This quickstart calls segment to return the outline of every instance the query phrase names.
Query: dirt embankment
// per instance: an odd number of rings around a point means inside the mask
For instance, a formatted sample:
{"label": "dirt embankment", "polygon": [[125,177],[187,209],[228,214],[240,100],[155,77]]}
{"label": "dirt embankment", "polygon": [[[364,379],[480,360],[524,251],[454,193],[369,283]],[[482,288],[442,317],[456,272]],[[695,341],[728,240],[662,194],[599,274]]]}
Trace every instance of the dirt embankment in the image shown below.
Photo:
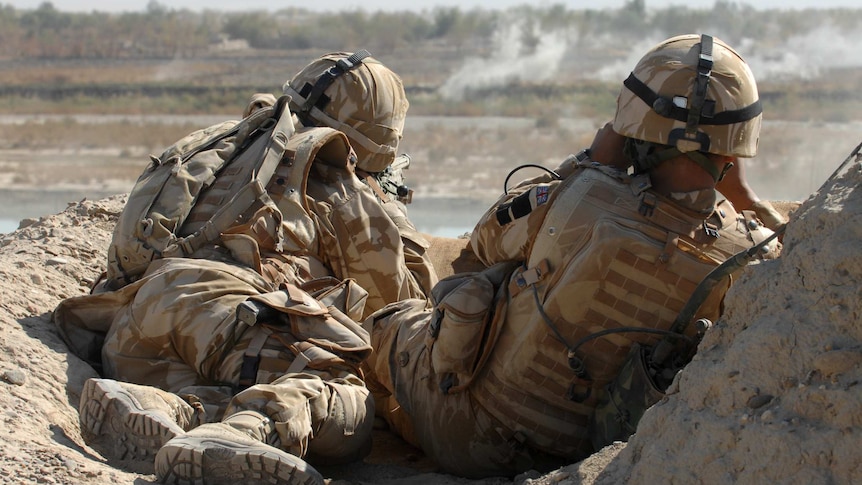
{"label": "dirt embankment", "polygon": [[[582,462],[545,475],[527,474],[515,479],[464,480],[441,474],[418,452],[379,430],[373,455],[357,465],[324,471],[333,484],[530,484],[777,483],[862,483],[862,451],[858,446],[862,420],[862,250],[862,174],[858,161],[845,174],[806,201],[792,217],[781,258],[747,268],[726,298],[727,313],[707,334],[694,361],[681,373],[667,398],[649,410],[628,445],[615,445]],[[77,202],[58,215],[43,217],[0,239],[0,405],[4,411],[0,435],[0,480],[9,483],[53,483],[93,485],[108,483],[153,483],[154,476],[130,473],[107,462],[81,439],[76,410],[82,383],[96,373],[68,351],[50,323],[50,312],[62,298],[85,293],[93,278],[103,269],[109,237],[124,198]]]}

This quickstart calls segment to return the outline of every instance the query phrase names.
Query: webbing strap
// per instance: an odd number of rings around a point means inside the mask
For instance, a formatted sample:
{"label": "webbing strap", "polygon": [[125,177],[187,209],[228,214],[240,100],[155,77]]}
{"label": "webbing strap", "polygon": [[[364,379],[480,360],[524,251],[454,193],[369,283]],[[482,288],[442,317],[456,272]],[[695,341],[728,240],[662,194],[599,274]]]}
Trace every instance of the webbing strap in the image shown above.
{"label": "webbing strap", "polygon": [[[649,106],[658,114],[664,117],[687,123],[689,110],[675,105],[672,99],[658,95],[632,73],[624,82],[625,86]],[[709,107],[711,102],[707,100],[704,104],[705,109],[697,121],[699,125],[715,126],[733,124],[750,120],[762,113],[762,104],[759,99],[753,103],[743,108],[735,110],[728,110],[713,114],[709,116]]]}
{"label": "webbing strap", "polygon": [[367,50],[363,49],[356,52],[344,59],[339,59],[331,68],[326,71],[318,78],[307,97],[301,109],[299,114],[301,118],[305,119],[313,107],[315,107],[326,89],[332,84],[337,77],[359,66],[364,58],[370,57],[370,53]]}
{"label": "webbing strap", "polygon": [[543,280],[545,276],[549,274],[551,269],[547,259],[542,259],[537,266],[529,268],[520,267],[516,269],[515,276],[511,279],[508,287],[510,298],[513,298],[523,290],[536,284]]}
{"label": "webbing strap", "polygon": [[311,344],[304,342],[297,342],[296,347],[301,349],[296,355],[293,361],[285,373],[297,373],[303,371],[312,360],[310,356],[306,354],[306,351],[310,349]]}
{"label": "webbing strap", "polygon": [[697,74],[694,83],[692,100],[690,104],[686,121],[686,135],[693,136],[697,131],[699,121],[702,115],[708,87],[711,76],[713,64],[713,58],[712,54],[713,44],[713,37],[705,34],[701,36],[699,58],[698,56]]}
{"label": "webbing strap", "polygon": [[381,201],[386,202],[391,199],[384,190],[383,190],[378,181],[374,176],[367,172],[358,168],[356,170],[356,175],[368,185]]}
{"label": "webbing strap", "polygon": [[261,358],[260,354],[266,341],[272,332],[267,327],[258,326],[258,331],[252,338],[243,356],[239,379],[239,385],[243,388],[247,388],[255,384],[258,370]]}
{"label": "webbing strap", "polygon": [[[250,182],[242,188],[212,216],[204,226],[193,234],[178,240],[175,246],[163,252],[163,256],[173,256],[180,251],[183,256],[187,256],[209,243],[215,242],[226,229],[236,221],[238,217],[251,207],[255,200],[259,200],[265,205],[276,209],[271,212],[278,218],[280,213],[266,191],[265,187],[274,173],[283,156],[289,139],[295,130],[290,112],[286,108],[289,100],[289,96],[282,96],[277,102],[274,117],[278,118],[262,157],[262,163]],[[276,250],[283,250],[284,236],[281,225],[281,220],[277,220]]]}
{"label": "webbing strap", "polygon": [[558,245],[560,231],[565,225],[586,194],[584,184],[592,183],[594,177],[610,177],[595,169],[578,176],[571,176],[565,179],[556,189],[557,193],[552,206],[547,212],[540,229],[535,238],[527,260],[527,267],[537,267],[547,254],[552,254],[554,247]]}
{"label": "webbing strap", "polygon": [[343,430],[344,436],[352,436],[355,432],[355,427],[358,420],[357,417],[357,406],[354,400],[355,396],[353,392],[350,391],[346,385],[333,383],[327,384],[334,389],[336,394],[341,400],[345,417],[343,421],[344,428]]}

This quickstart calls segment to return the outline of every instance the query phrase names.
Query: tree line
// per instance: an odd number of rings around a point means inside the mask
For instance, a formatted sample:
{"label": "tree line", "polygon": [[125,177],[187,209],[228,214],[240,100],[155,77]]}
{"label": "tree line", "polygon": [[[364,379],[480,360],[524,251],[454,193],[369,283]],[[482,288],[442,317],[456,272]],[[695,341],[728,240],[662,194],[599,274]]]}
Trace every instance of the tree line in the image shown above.
{"label": "tree line", "polygon": [[229,41],[240,41],[255,49],[285,50],[298,49],[338,50],[367,47],[374,52],[387,53],[402,47],[422,44],[470,53],[488,45],[498,27],[515,17],[524,25],[522,45],[529,46],[538,31],[568,30],[583,36],[605,36],[623,46],[654,32],[671,34],[701,30],[718,31],[725,40],[734,43],[743,39],[772,42],[808,31],[821,25],[852,31],[861,23],[862,9],[761,10],[744,3],[718,0],[711,9],[693,9],[681,6],[648,11],[645,0],[629,0],[619,9],[572,9],[560,4],[540,7],[526,5],[502,10],[470,9],[441,7],[418,12],[405,11],[389,12],[358,9],[337,12],[319,13],[300,8],[287,8],[274,11],[225,12],[210,10],[199,12],[173,8],[152,0],[144,11],[119,13],[93,12],[85,13],[63,12],[47,1],[35,9],[24,10],[0,3],[0,58],[79,59],[187,58],[209,54],[215,45]]}

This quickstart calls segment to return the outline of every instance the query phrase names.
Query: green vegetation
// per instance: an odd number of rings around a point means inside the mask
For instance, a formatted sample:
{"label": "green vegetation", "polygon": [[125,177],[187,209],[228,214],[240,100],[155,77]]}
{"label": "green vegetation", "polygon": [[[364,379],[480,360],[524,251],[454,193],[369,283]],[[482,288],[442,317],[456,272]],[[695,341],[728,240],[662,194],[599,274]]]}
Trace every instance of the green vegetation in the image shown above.
{"label": "green vegetation", "polygon": [[[629,0],[622,9],[570,9],[560,4],[547,7],[522,6],[507,10],[461,10],[457,8],[441,7],[417,13],[352,10],[333,13],[316,13],[293,7],[272,12],[254,11],[239,13],[208,11],[201,13],[174,9],[152,0],[145,11],[114,14],[101,12],[73,13],[59,11],[48,1],[33,10],[18,10],[0,3],[0,58],[89,59],[161,58],[170,59],[196,56],[207,52],[214,42],[227,39],[246,41],[250,47],[258,49],[303,50],[308,49],[323,50],[368,48],[382,55],[416,44],[434,44],[463,53],[480,51],[487,45],[497,28],[515,16],[526,21],[525,25],[547,31],[575,28],[580,37],[599,36],[612,33],[614,42],[623,47],[658,32],[668,35],[710,29],[734,45],[744,39],[756,42],[772,42],[830,25],[849,31],[856,29],[862,19],[862,9],[800,10],[758,10],[744,3],[718,0],[712,9],[691,9],[680,5],[647,12],[644,0]],[[525,30],[525,44],[529,45],[529,31]]]}
{"label": "green vegetation", "polygon": [[[421,12],[391,12],[356,10],[319,14],[300,8],[286,8],[275,12],[249,11],[240,13],[178,10],[153,0],[145,11],[119,14],[62,12],[47,1],[35,9],[23,10],[0,4],[0,113],[70,113],[199,114],[236,113],[253,92],[279,92],[286,77],[323,52],[356,50],[365,47],[401,75],[411,100],[411,114],[478,116],[485,115],[534,117],[551,126],[557,117],[609,117],[619,89],[619,77],[588,76],[613,63],[631,64],[630,52],[643,49],[644,39],[658,39],[685,32],[711,31],[731,44],[767,57],[775,52],[792,56],[801,45],[786,45],[791,38],[831,40],[830,33],[838,33],[850,40],[862,22],[862,9],[804,10],[759,10],[744,3],[718,0],[712,9],[691,9],[681,5],[652,11],[645,0],[630,0],[620,9],[572,9],[560,4],[542,7],[524,6],[503,10],[437,8]],[[858,119],[862,101],[858,92],[859,68],[819,72],[816,82],[803,78],[760,80],[760,88],[767,113],[773,118],[834,121]],[[547,35],[566,45],[559,72],[549,79],[516,79],[492,85],[467,87],[462,99],[444,98],[437,90],[470,59],[496,59],[504,65],[512,56],[530,56],[547,47]],[[829,47],[800,55],[827,57]],[[515,35],[500,39],[506,28],[515,29]]]}

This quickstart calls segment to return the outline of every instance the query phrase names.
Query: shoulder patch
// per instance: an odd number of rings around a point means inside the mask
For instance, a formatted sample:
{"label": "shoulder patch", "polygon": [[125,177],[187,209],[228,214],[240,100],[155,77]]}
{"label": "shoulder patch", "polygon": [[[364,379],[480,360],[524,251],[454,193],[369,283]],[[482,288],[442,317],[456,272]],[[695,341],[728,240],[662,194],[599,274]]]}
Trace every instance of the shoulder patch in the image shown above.
{"label": "shoulder patch", "polygon": [[549,197],[549,187],[542,185],[536,188],[536,206],[542,205],[548,201]]}

